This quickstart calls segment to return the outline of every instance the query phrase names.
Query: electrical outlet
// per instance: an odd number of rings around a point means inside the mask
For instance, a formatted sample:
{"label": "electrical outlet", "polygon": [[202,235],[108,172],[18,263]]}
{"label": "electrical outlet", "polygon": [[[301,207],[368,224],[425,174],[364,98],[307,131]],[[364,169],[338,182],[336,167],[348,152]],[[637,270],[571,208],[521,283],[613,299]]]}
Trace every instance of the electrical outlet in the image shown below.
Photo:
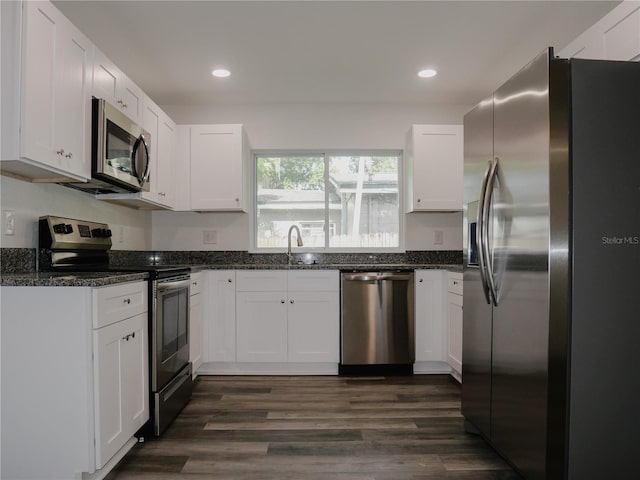
{"label": "electrical outlet", "polygon": [[4,226],[4,235],[11,236],[15,235],[15,212],[11,210],[3,210]]}
{"label": "electrical outlet", "polygon": [[215,230],[204,230],[203,233],[203,244],[216,244],[217,242],[217,231]]}
{"label": "electrical outlet", "polygon": [[435,230],[434,233],[434,244],[437,245],[442,245],[443,243],[443,231],[441,230]]}

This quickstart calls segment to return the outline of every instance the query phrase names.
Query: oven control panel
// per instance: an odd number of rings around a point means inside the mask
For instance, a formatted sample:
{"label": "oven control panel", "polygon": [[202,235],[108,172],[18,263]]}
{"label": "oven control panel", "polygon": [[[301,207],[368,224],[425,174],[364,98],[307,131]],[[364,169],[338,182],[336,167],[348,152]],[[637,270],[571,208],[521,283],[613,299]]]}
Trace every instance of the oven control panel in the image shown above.
{"label": "oven control panel", "polygon": [[53,216],[44,216],[39,219],[39,247],[53,250],[70,249],[108,250],[112,244],[111,238],[112,233],[107,224]]}

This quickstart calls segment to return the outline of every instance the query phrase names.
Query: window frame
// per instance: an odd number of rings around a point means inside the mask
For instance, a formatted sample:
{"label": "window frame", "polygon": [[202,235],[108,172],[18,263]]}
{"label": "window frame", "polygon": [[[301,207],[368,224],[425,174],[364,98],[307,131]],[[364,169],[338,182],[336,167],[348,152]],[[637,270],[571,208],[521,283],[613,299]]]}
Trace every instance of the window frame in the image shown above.
{"label": "window frame", "polygon": [[[258,190],[257,167],[257,158],[267,156],[322,156],[325,163],[324,178],[325,186],[327,185],[329,173],[327,165],[331,156],[398,156],[398,211],[399,217],[398,246],[385,248],[381,247],[329,247],[328,241],[329,232],[325,232],[325,247],[295,247],[295,252],[306,253],[405,253],[405,224],[404,179],[404,164],[403,151],[399,149],[375,149],[371,150],[351,149],[310,150],[302,149],[294,150],[255,150],[251,152],[251,165],[250,171],[252,176],[251,189],[251,204],[249,208],[250,222],[249,228],[251,237],[249,253],[260,254],[281,253],[286,252],[286,246],[278,248],[257,247],[257,198]],[[325,187],[325,225],[328,219],[329,212],[326,207],[328,202],[329,190]]]}

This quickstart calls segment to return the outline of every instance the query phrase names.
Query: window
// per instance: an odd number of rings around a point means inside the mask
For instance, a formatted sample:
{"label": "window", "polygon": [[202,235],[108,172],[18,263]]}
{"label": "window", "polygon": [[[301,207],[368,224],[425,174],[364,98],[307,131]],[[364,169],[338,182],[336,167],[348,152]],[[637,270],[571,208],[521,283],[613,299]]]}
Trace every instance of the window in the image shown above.
{"label": "window", "polygon": [[400,153],[378,152],[369,154],[272,154],[255,154],[256,177],[255,230],[255,245],[257,250],[268,249],[280,250],[287,247],[287,235],[291,225],[297,225],[301,231],[305,248],[325,250],[398,250],[400,246],[401,218],[400,211]]}

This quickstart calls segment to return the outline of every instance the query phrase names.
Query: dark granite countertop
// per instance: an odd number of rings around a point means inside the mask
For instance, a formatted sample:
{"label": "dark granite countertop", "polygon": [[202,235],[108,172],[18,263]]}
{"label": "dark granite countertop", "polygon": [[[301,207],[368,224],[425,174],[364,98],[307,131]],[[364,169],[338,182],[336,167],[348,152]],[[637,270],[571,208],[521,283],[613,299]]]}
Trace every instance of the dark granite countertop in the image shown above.
{"label": "dark granite countertop", "polygon": [[148,273],[114,272],[62,272],[58,273],[46,272],[38,272],[36,273],[23,273],[3,274],[0,278],[0,285],[5,286],[32,286],[79,287],[98,287],[133,281],[148,279]]}
{"label": "dark granite countertop", "polygon": [[429,269],[438,269],[456,272],[462,272],[462,266],[455,264],[445,264],[441,265],[431,264],[336,264],[318,263],[315,264],[223,264],[191,265],[192,271],[210,270],[333,270],[356,271],[379,271],[402,270]]}

